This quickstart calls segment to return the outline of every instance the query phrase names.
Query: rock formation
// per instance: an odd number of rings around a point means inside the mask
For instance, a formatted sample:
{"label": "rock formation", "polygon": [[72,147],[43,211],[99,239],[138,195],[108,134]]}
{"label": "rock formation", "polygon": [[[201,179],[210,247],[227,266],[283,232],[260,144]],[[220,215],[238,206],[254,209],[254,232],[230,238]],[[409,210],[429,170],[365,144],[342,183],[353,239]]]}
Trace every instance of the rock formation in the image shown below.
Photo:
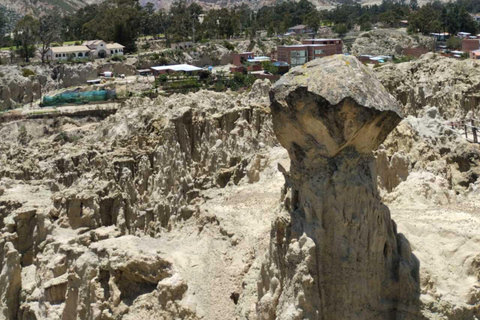
{"label": "rock formation", "polygon": [[[280,319],[415,319],[422,314],[428,319],[470,320],[480,317],[480,286],[478,249],[480,245],[478,146],[465,143],[461,135],[447,127],[437,108],[418,107],[419,118],[409,115],[382,141],[399,120],[398,106],[374,77],[382,71],[362,69],[353,58],[333,57],[294,70],[273,89],[275,130],[286,149],[278,145],[273,129],[269,81],[257,81],[250,90],[242,93],[202,91],[152,99],[132,97],[120,105],[117,112],[105,119],[90,115],[12,120],[0,125],[0,320],[77,320],[264,319],[276,316]],[[399,234],[379,196],[388,202],[393,217],[410,242],[414,255],[420,259],[419,281],[416,261],[405,238]],[[374,165],[371,153],[381,141]],[[278,194],[286,183],[280,203]],[[416,301],[420,290],[420,306]]]}
{"label": "rock formation", "polygon": [[422,117],[407,116],[395,129],[376,152],[379,187],[383,190],[383,199],[388,202],[400,202],[407,206],[409,202],[416,203],[422,202],[431,204],[444,205],[455,202],[457,196],[467,192],[471,184],[475,183],[480,175],[480,148],[476,145],[468,142],[455,130],[448,126],[435,107],[429,107],[424,113]]}
{"label": "rock formation", "polygon": [[455,59],[444,57],[434,53],[427,53],[417,60],[396,64],[387,64],[374,69],[383,85],[402,105],[404,112],[410,115],[421,116],[423,107],[434,107],[438,108],[440,115],[446,119],[463,119],[468,112],[478,114],[479,98],[478,88],[480,84],[480,64],[477,60],[469,59]]}
{"label": "rock formation", "polygon": [[133,65],[118,63],[104,63],[96,61],[92,63],[67,65],[58,65],[53,67],[47,66],[29,66],[25,68],[32,70],[34,74],[27,77],[22,76],[22,68],[15,66],[0,66],[0,111],[16,107],[33,102],[37,100],[50,91],[75,86],[82,86],[86,85],[86,81],[97,78],[99,73],[106,71],[111,71],[115,73],[122,73],[128,75],[135,75],[136,69]]}
{"label": "rock formation", "polygon": [[350,53],[354,55],[362,55],[366,54],[373,55],[402,55],[405,48],[415,48],[419,47],[424,48],[432,48],[434,44],[432,38],[421,35],[409,35],[406,31],[402,31],[397,29],[377,29],[361,33],[355,40],[352,46]]}
{"label": "rock formation", "polygon": [[300,68],[295,68],[275,84],[271,92],[274,131],[281,145],[286,148],[291,160],[290,173],[285,172],[286,181],[281,211],[273,224],[269,253],[266,262],[261,266],[256,314],[259,319],[402,319],[416,315],[414,307],[419,294],[418,262],[411,252],[408,241],[397,231],[388,209],[381,201],[377,190],[373,151],[401,120],[401,113],[398,105],[373,75],[355,57],[333,56],[328,58],[313,61]]}
{"label": "rock formation", "polygon": [[[268,107],[268,81],[258,81],[249,92],[242,95],[204,91],[188,95],[178,95],[154,100],[134,98],[125,103],[117,113],[98,124],[95,119],[77,120],[62,118],[12,122],[1,126],[0,134],[6,138],[0,144],[0,293],[0,319],[74,319],[99,320],[119,318],[136,319],[141,316],[147,319],[215,319],[230,318],[235,306],[231,293],[241,292],[241,280],[254,256],[251,252],[253,244],[266,235],[262,228],[238,227],[260,219],[245,211],[228,213],[225,203],[216,210],[211,200],[229,186],[258,181],[269,160],[260,153],[275,144]],[[232,216],[241,214],[245,221],[232,222]],[[244,207],[248,202],[238,200]],[[177,240],[189,235],[190,239]]]}

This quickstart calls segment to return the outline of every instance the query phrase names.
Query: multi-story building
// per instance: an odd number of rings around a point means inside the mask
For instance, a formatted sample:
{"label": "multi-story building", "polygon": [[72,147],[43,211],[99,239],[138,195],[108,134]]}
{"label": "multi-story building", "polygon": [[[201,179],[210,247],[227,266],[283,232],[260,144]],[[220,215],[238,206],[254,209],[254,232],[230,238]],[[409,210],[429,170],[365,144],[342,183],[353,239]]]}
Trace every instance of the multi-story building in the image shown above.
{"label": "multi-story building", "polygon": [[252,52],[243,52],[241,53],[234,53],[233,56],[233,64],[236,66],[242,66],[242,64],[246,62],[250,59],[254,59],[255,57],[254,53]]}
{"label": "multi-story building", "polygon": [[314,59],[336,54],[341,54],[343,44],[341,39],[305,39],[301,45],[295,45],[277,46],[277,60],[288,63],[292,67],[302,65]]}
{"label": "multi-story building", "polygon": [[462,42],[462,51],[465,52],[470,52],[475,50],[480,49],[480,39],[463,39]]}
{"label": "multi-story building", "polygon": [[338,54],[342,53],[343,47],[343,41],[340,39],[306,39],[302,41],[302,44],[308,44],[325,45],[328,52],[335,52],[330,54]]}

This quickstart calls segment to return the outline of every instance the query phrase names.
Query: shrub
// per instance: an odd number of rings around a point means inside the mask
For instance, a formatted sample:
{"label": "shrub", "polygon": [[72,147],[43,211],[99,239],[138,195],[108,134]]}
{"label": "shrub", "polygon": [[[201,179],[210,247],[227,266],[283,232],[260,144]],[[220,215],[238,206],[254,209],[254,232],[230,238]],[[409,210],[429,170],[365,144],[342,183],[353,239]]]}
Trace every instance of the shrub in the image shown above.
{"label": "shrub", "polygon": [[149,58],[151,61],[155,61],[160,59],[160,55],[156,52],[152,54]]}
{"label": "shrub", "polygon": [[408,62],[416,59],[415,57],[411,56],[401,56],[399,57],[393,57],[393,62],[395,63],[399,63]]}
{"label": "shrub", "polygon": [[221,92],[226,91],[226,89],[225,85],[221,82],[216,82],[214,85],[213,90],[217,92]]}
{"label": "shrub", "polygon": [[348,33],[348,29],[346,25],[344,24],[337,24],[332,28],[332,32],[333,31],[338,34],[339,37],[342,38]]}
{"label": "shrub", "polygon": [[127,58],[125,56],[116,54],[112,56],[111,59],[113,61],[123,61]]}
{"label": "shrub", "polygon": [[164,83],[167,82],[168,78],[168,75],[166,74],[161,74],[158,78],[158,79],[160,83]]}
{"label": "shrub", "polygon": [[22,76],[24,77],[35,76],[36,74],[35,72],[30,69],[26,68],[23,68],[22,71]]}
{"label": "shrub", "polygon": [[274,75],[278,73],[278,68],[274,66],[271,62],[272,61],[265,61],[263,62],[262,63],[262,67],[265,71],[270,73]]}
{"label": "shrub", "polygon": [[[363,31],[367,31],[372,30],[372,23],[367,21],[367,22],[362,23],[360,26],[360,30]],[[370,37],[370,34],[368,33],[363,35],[361,36],[363,37]]]}
{"label": "shrub", "polygon": [[447,39],[446,44],[447,48],[452,49],[458,49],[462,47],[462,41],[460,38],[454,37],[449,37],[451,38]]}
{"label": "shrub", "polygon": [[223,46],[230,51],[233,51],[235,48],[235,46],[229,42],[225,40],[223,42]]}

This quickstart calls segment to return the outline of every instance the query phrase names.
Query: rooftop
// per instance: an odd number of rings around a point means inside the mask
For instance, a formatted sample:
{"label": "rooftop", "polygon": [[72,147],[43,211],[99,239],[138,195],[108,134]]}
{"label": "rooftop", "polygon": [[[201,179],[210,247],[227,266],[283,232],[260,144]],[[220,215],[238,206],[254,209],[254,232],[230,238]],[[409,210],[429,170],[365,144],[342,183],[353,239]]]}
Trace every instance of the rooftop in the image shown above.
{"label": "rooftop", "polygon": [[55,47],[51,47],[52,52],[55,53],[64,53],[83,52],[88,52],[92,50],[83,45],[79,46],[69,46]]}
{"label": "rooftop", "polygon": [[186,72],[191,71],[199,71],[203,69],[201,68],[186,64],[177,64],[179,65],[175,65],[157,66],[151,67],[152,70],[159,71],[167,70],[176,71],[182,71]]}
{"label": "rooftop", "polygon": [[125,48],[124,46],[118,43],[115,43],[111,44],[107,44],[106,47],[108,49],[121,49]]}
{"label": "rooftop", "polygon": [[304,29],[307,27],[304,25],[299,25],[292,27],[287,30],[299,30]]}
{"label": "rooftop", "polygon": [[280,48],[292,48],[309,47],[321,47],[326,46],[328,45],[320,44],[302,44],[298,45],[287,45],[277,46]]}
{"label": "rooftop", "polygon": [[260,57],[256,57],[252,59],[249,59],[246,61],[251,62],[255,62],[270,61],[270,57],[264,56],[258,56]]}
{"label": "rooftop", "polygon": [[305,39],[302,41],[337,41],[342,39],[339,38],[318,38],[314,39]]}
{"label": "rooftop", "polygon": [[101,40],[88,40],[90,41],[85,41],[83,44],[83,45],[88,46],[92,46],[97,45],[105,41]]}

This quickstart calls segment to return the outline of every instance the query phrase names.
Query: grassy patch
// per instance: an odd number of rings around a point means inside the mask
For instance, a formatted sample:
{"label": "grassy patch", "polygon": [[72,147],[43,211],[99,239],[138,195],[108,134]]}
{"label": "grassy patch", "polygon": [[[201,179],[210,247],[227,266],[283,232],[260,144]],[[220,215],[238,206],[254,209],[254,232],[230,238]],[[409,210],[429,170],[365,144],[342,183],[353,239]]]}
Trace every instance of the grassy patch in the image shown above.
{"label": "grassy patch", "polygon": [[30,69],[26,68],[23,68],[22,71],[22,76],[24,77],[35,76],[36,74],[35,72]]}

